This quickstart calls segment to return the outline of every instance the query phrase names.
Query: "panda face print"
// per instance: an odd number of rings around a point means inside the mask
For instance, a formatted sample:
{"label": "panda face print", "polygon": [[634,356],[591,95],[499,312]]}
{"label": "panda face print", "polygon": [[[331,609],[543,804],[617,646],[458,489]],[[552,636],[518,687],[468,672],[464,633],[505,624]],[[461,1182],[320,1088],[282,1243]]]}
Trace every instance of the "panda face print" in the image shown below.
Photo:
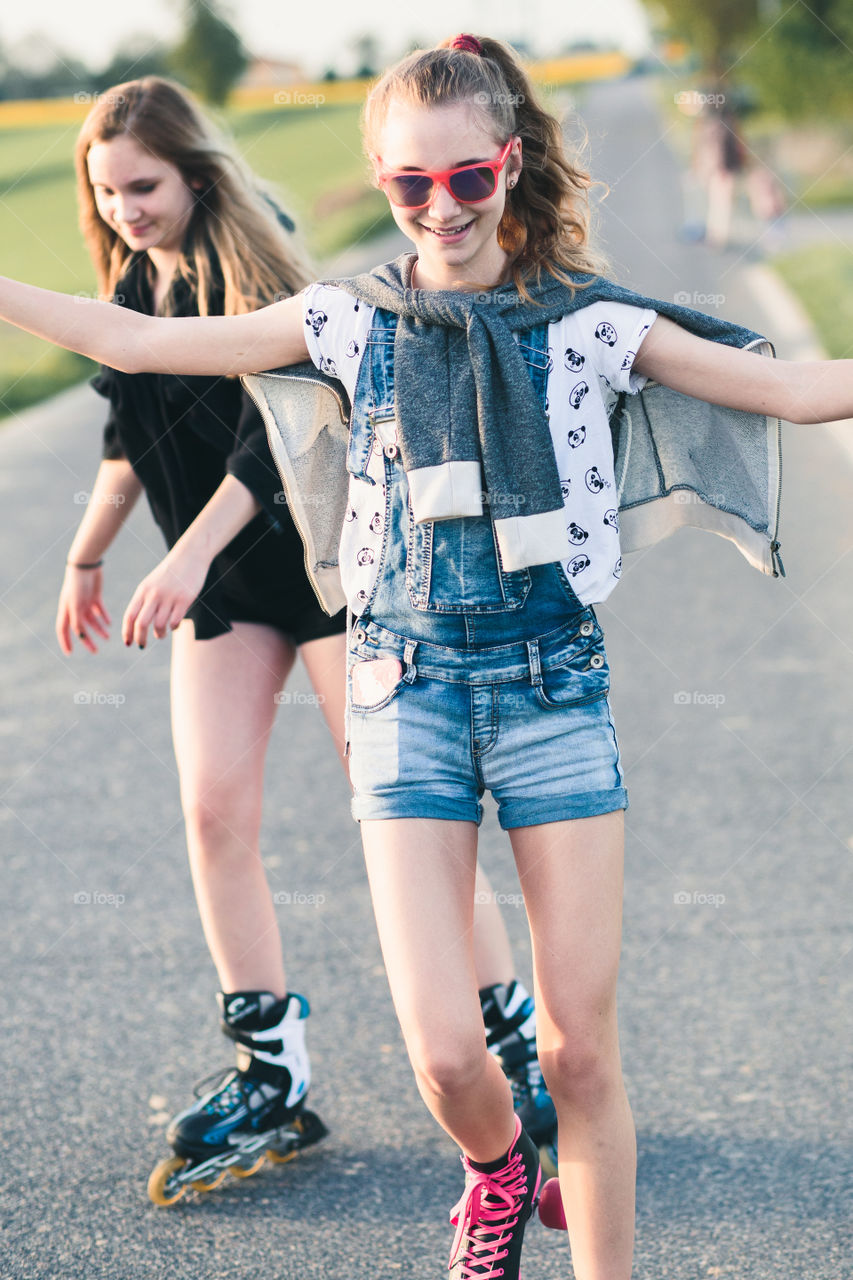
{"label": "panda face print", "polygon": [[568,432],[568,443],[571,448],[577,448],[585,442],[587,430],[586,425],[581,426]]}
{"label": "panda face print", "polygon": [[321,372],[326,372],[333,376],[337,376],[337,370],[335,361],[331,358],[321,357],[319,368]]}
{"label": "panda face print", "polygon": [[573,372],[579,372],[583,367],[585,363],[585,356],[570,347],[564,352],[564,359],[565,367]]}
{"label": "panda face print", "polygon": [[615,567],[614,565],[613,574],[614,578],[619,579],[622,573],[622,558],[620,557],[617,561]]}
{"label": "panda face print", "polygon": [[584,554],[576,557],[569,563],[568,570],[571,576],[576,576],[588,567],[591,564],[589,556]]}
{"label": "panda face print", "polygon": [[621,369],[623,371],[627,370],[631,365],[635,357],[635,352],[631,351],[626,352],[622,362]]}
{"label": "panda face print", "polygon": [[345,522],[354,522],[357,518],[357,512],[354,507],[350,507],[347,512],[345,518]]}
{"label": "panda face print", "polygon": [[306,317],[306,324],[311,327],[315,336],[319,336],[328,320],[327,314],[320,310],[309,308]]}
{"label": "panda face print", "polygon": [[564,500],[569,498],[571,487],[571,479],[566,479],[561,481],[561,493]]}
{"label": "panda face print", "polygon": [[374,552],[369,548],[364,547],[358,552],[356,558],[359,566],[363,566],[371,564],[374,562]]}
{"label": "panda face print", "polygon": [[553,350],[550,346],[547,351],[547,358],[546,373],[549,374],[553,371]]}
{"label": "panda face print", "polygon": [[610,487],[609,482],[603,479],[600,474],[597,467],[590,467],[586,473],[585,478],[586,486],[591,493],[599,493],[604,489]]}
{"label": "panda face print", "polygon": [[589,533],[573,521],[568,528],[568,534],[570,541],[576,545],[581,545],[587,541]]}
{"label": "panda face print", "polygon": [[596,328],[595,333],[595,337],[610,347],[614,346],[617,340],[617,333],[614,327],[608,322],[601,322]]}
{"label": "panda face print", "polygon": [[605,513],[603,519],[603,524],[618,532],[618,512],[614,509],[608,509]]}
{"label": "panda face print", "polygon": [[359,347],[355,340],[351,340],[346,349],[346,355],[351,358],[358,356],[359,352]]}
{"label": "panda face print", "polygon": [[377,534],[381,533],[384,525],[384,518],[382,512],[376,512],[373,516],[369,524],[369,528],[372,533]]}
{"label": "panda face print", "polygon": [[363,604],[367,602],[368,598],[368,594],[364,589],[360,589],[356,594],[356,598],[359,602]]}
{"label": "panda face print", "polygon": [[569,399],[571,405],[574,409],[578,409],[589,390],[588,384],[584,381],[575,385],[570,394]]}

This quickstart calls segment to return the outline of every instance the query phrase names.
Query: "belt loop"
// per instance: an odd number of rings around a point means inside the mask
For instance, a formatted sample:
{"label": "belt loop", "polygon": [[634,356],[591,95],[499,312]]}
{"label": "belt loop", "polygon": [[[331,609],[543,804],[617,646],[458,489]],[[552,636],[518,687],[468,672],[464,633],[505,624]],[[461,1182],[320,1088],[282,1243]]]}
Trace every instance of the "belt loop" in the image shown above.
{"label": "belt loop", "polygon": [[532,687],[536,688],[542,686],[543,681],[542,678],[541,663],[538,639],[533,639],[526,642],[527,646]]}
{"label": "belt loop", "polygon": [[417,647],[417,642],[408,638],[405,644],[403,658],[405,666],[405,672],[403,678],[405,682],[412,684],[417,676],[417,669],[413,662],[414,655]]}

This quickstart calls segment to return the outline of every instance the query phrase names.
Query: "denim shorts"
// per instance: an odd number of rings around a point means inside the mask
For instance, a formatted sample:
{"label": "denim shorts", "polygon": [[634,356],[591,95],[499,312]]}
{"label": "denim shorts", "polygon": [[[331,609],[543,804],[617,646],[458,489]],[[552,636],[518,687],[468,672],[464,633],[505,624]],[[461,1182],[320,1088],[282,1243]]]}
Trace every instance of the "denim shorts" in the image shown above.
{"label": "denim shorts", "polygon": [[497,802],[500,826],[505,829],[592,816],[628,807],[608,697],[609,673],[601,629],[590,607],[564,625],[532,639],[474,648],[449,648],[399,635],[370,619],[355,624],[348,661],[350,769],[353,789],[352,812],[355,820],[409,817],[449,819],[481,823],[481,796],[489,789]]}

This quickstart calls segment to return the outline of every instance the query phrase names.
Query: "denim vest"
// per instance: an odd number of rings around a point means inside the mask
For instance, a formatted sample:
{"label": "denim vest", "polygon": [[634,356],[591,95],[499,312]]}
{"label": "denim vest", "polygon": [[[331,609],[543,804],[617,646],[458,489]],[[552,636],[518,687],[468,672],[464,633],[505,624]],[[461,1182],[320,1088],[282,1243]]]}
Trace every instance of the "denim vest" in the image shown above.
{"label": "denim vest", "polygon": [[[776,577],[783,574],[777,537],[781,486],[780,424],[777,419],[713,405],[649,380],[637,395],[619,394],[609,411],[619,497],[622,553],[650,546],[683,525],[706,529],[732,540],[753,566]],[[383,424],[394,419],[393,337],[397,316],[376,311],[372,339],[362,361],[351,424],[347,396],[340,384],[308,363],[242,377],[243,384],[261,412],[294,520],[305,544],[306,568],[320,603],[331,616],[346,604],[339,573],[339,552],[348,503],[348,471],[366,478],[366,458]],[[590,302],[603,298],[651,307],[707,338],[773,356],[769,341],[726,321],[668,303],[646,298],[604,280],[584,297]],[[412,539],[417,552],[407,573],[407,587],[414,607],[424,607],[426,583],[434,575],[429,597],[434,607],[446,597],[434,582],[441,577],[442,555],[436,553],[434,523],[396,530],[407,548]],[[526,363],[543,401],[547,387],[549,325],[520,334]],[[500,566],[492,606],[503,611],[525,595],[531,571],[504,572]],[[471,537],[471,546],[494,550],[489,517],[476,517],[486,523],[473,532],[461,521],[441,521],[442,526],[460,525],[460,536]],[[481,600],[478,607],[488,611],[489,601]],[[441,538],[454,536],[442,528]]]}

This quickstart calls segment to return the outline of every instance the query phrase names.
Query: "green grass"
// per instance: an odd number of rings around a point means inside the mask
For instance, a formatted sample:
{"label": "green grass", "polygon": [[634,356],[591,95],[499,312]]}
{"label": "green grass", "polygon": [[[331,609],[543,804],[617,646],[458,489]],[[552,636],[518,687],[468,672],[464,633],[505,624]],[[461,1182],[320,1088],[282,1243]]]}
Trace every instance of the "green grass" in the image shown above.
{"label": "green grass", "polygon": [[819,244],[779,256],[772,261],[774,267],[797,296],[816,327],[821,343],[831,358],[853,358],[853,248],[846,248],[839,244]]}
{"label": "green grass", "polygon": [[[228,112],[225,118],[247,163],[277,189],[286,208],[293,214],[309,252],[318,263],[349,245],[384,229],[391,221],[385,199],[367,183],[367,166],[361,150],[358,106],[329,106],[320,109]],[[91,294],[95,288],[94,274],[78,228],[73,160],[76,125],[0,130],[0,273],[63,292]],[[13,413],[91,374],[92,363],[0,323],[0,414]]]}

